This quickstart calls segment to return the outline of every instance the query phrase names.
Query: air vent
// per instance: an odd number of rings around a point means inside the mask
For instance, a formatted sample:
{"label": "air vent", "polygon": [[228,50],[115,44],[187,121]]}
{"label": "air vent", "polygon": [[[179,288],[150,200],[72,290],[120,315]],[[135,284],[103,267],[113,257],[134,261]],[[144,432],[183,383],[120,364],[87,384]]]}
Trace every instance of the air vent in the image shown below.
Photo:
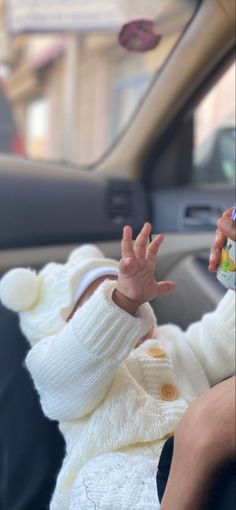
{"label": "air vent", "polygon": [[108,214],[109,218],[113,220],[117,224],[121,225],[127,222],[131,222],[133,217],[133,193],[132,184],[126,181],[111,181],[108,186],[108,203],[107,201],[108,209]]}

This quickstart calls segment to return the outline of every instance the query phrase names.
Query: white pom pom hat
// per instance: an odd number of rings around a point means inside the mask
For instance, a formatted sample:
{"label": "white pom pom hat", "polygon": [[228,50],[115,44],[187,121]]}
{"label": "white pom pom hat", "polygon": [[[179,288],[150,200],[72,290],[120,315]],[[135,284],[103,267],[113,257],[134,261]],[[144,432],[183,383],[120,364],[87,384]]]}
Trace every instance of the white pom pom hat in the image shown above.
{"label": "white pom pom hat", "polygon": [[83,245],[72,252],[65,264],[53,263],[47,264],[38,274],[34,271],[28,268],[18,268],[11,270],[4,275],[0,282],[0,298],[4,306],[14,311],[19,313],[21,330],[32,346],[46,336],[52,335],[57,333],[65,326],[66,320],[77,301],[89,285],[98,278],[102,276],[118,275],[118,262],[113,259],[105,258],[102,252],[95,245]]}

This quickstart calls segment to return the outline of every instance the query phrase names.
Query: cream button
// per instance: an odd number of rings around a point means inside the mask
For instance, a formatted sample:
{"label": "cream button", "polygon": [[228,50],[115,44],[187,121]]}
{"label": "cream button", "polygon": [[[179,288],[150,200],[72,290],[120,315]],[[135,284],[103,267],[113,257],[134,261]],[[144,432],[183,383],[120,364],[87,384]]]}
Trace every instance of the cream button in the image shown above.
{"label": "cream button", "polygon": [[166,354],[165,350],[161,347],[153,347],[149,349],[148,352],[149,355],[155,358],[161,358],[166,356]]}
{"label": "cream button", "polygon": [[166,384],[162,384],[160,388],[160,395],[162,399],[162,400],[171,401],[175,400],[178,396],[178,390],[176,386],[170,383],[164,383]]}

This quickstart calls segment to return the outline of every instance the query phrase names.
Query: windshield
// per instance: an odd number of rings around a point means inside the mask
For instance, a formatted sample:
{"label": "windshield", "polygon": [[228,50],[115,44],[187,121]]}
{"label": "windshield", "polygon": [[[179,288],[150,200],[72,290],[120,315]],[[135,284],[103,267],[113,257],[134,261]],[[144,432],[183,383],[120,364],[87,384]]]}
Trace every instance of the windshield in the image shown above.
{"label": "windshield", "polygon": [[[37,3],[30,0],[0,0],[0,77],[1,89],[10,104],[16,123],[15,131],[22,140],[20,147],[28,157],[33,159],[66,161],[78,165],[87,165],[97,161],[116,142],[117,138],[128,124],[137,110],[153,80],[167,59],[194,14],[198,0],[129,0],[91,1],[87,6],[80,0],[73,0],[67,3],[61,1],[43,0]],[[9,153],[15,145],[10,144]]]}

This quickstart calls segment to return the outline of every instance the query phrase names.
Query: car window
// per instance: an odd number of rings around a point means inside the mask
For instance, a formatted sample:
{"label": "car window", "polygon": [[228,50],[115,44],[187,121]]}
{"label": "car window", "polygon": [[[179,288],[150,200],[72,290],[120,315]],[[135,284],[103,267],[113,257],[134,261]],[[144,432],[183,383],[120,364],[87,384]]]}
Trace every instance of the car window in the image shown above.
{"label": "car window", "polygon": [[[199,3],[199,0],[167,0],[160,2],[152,1],[131,3],[121,0],[109,4],[119,6],[119,22],[114,28],[114,19],[110,23],[105,17],[103,27],[101,7],[96,7],[97,3],[91,3],[92,27],[75,31],[76,20],[72,29],[68,31],[68,24],[65,18],[64,31],[60,13],[55,13],[62,31],[55,33],[55,29],[50,31],[53,20],[53,16],[47,18],[46,32],[42,33],[41,19],[44,20],[47,2],[37,2],[34,7],[41,10],[31,17],[30,24],[19,28],[19,24],[27,11],[27,5],[34,2],[10,2],[12,10],[17,10],[15,20],[4,18],[3,10],[0,22],[0,76],[20,134],[23,142],[25,153],[29,158],[37,159],[66,161],[80,165],[89,164],[99,159],[116,141],[119,135],[129,123],[148,90],[193,16]],[[82,5],[88,16],[90,7],[81,2],[76,3]],[[14,152],[14,146],[10,145],[5,152]],[[145,41],[146,46],[139,46],[141,41]],[[68,6],[64,3],[63,9],[68,11]],[[153,38],[149,41],[150,31]]]}
{"label": "car window", "polygon": [[235,130],[235,62],[233,62],[197,107],[194,113],[194,169],[193,178],[195,182],[203,184],[216,183],[235,185],[235,151],[236,147]]}

